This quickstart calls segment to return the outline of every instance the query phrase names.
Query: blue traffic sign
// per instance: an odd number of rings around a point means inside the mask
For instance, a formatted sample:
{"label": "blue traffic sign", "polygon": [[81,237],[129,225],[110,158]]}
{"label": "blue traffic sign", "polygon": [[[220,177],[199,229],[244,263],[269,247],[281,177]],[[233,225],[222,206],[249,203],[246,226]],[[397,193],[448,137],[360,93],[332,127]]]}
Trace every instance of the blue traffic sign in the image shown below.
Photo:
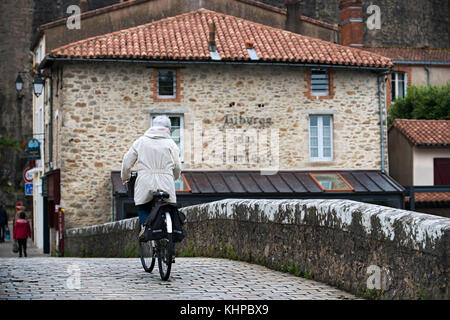
{"label": "blue traffic sign", "polygon": [[25,186],[25,195],[28,196],[33,196],[33,183],[26,183]]}

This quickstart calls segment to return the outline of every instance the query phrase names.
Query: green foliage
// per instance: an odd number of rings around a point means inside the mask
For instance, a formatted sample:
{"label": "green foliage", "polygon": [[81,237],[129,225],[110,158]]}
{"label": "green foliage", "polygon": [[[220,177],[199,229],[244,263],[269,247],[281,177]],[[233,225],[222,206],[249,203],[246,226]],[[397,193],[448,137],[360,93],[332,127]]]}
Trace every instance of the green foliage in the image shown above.
{"label": "green foliage", "polygon": [[384,290],[370,289],[366,289],[364,293],[364,297],[370,300],[381,300],[384,294]]}
{"label": "green foliage", "polygon": [[226,252],[225,257],[232,260],[238,260],[238,258],[237,253],[236,253],[231,245],[232,244],[227,243],[226,247],[225,248]]}
{"label": "green foliage", "polygon": [[80,250],[80,257],[87,257],[87,250],[85,244],[82,244]]}
{"label": "green foliage", "polygon": [[392,123],[394,119],[411,119],[444,120],[450,120],[450,85],[443,86],[412,86],[408,87],[407,94],[405,98],[396,99],[389,110],[388,126]]}
{"label": "green foliage", "polygon": [[134,243],[127,243],[124,250],[125,251],[124,253],[126,258],[131,258],[138,257],[140,256],[138,250],[137,245]]}
{"label": "green foliage", "polygon": [[15,140],[11,137],[2,135],[0,135],[0,149],[10,149],[19,150],[20,148],[20,144]]}

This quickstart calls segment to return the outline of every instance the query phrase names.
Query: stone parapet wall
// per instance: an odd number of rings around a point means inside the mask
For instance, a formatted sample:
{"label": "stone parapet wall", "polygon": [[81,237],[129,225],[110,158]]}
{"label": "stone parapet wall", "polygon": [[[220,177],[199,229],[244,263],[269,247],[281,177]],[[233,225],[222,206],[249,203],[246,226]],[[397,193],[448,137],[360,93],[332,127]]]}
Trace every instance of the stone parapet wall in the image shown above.
{"label": "stone parapet wall", "polygon": [[[448,281],[449,269],[448,257],[450,253],[450,219],[347,200],[243,200],[229,199],[180,209],[187,215],[187,222],[184,228],[186,235],[185,240],[177,245],[177,255],[223,257],[261,264],[274,269],[285,271],[330,284],[346,291],[370,298],[405,299],[449,299]],[[66,237],[66,250],[73,255],[91,255],[97,247],[97,255],[114,251],[118,254],[125,251],[130,252],[138,235],[138,224],[137,218],[99,226],[68,230]],[[110,232],[114,232],[111,241],[107,240]],[[101,243],[108,244],[103,252]],[[84,252],[79,251],[84,246]]]}
{"label": "stone parapet wall", "polygon": [[65,256],[96,257],[134,257],[138,256],[138,237],[140,226],[138,218],[132,218],[114,222],[80,228],[68,229],[65,234]]}

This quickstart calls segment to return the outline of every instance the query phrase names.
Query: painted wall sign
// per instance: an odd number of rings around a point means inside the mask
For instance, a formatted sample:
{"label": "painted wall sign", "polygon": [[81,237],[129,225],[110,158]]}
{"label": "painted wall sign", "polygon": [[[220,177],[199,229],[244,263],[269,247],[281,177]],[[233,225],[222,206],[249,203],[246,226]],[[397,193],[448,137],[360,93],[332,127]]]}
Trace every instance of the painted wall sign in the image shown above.
{"label": "painted wall sign", "polygon": [[34,139],[30,139],[27,144],[27,149],[26,151],[28,160],[39,160],[41,159],[40,152],[40,144],[38,140],[33,138]]}
{"label": "painted wall sign", "polygon": [[228,127],[245,126],[251,126],[263,129],[264,128],[270,127],[273,123],[271,118],[270,117],[264,118],[262,117],[246,116],[235,114],[228,114],[224,116],[223,125],[224,128]]}

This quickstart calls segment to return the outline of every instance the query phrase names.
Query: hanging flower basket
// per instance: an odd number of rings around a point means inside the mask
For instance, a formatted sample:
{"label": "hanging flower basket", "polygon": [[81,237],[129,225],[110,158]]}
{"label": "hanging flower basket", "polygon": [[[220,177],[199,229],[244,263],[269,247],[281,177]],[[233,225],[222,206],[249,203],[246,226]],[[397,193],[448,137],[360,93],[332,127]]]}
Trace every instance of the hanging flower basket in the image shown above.
{"label": "hanging flower basket", "polygon": [[30,76],[33,78],[37,75],[38,71],[37,73],[37,69],[39,65],[39,63],[35,63],[30,72]]}

